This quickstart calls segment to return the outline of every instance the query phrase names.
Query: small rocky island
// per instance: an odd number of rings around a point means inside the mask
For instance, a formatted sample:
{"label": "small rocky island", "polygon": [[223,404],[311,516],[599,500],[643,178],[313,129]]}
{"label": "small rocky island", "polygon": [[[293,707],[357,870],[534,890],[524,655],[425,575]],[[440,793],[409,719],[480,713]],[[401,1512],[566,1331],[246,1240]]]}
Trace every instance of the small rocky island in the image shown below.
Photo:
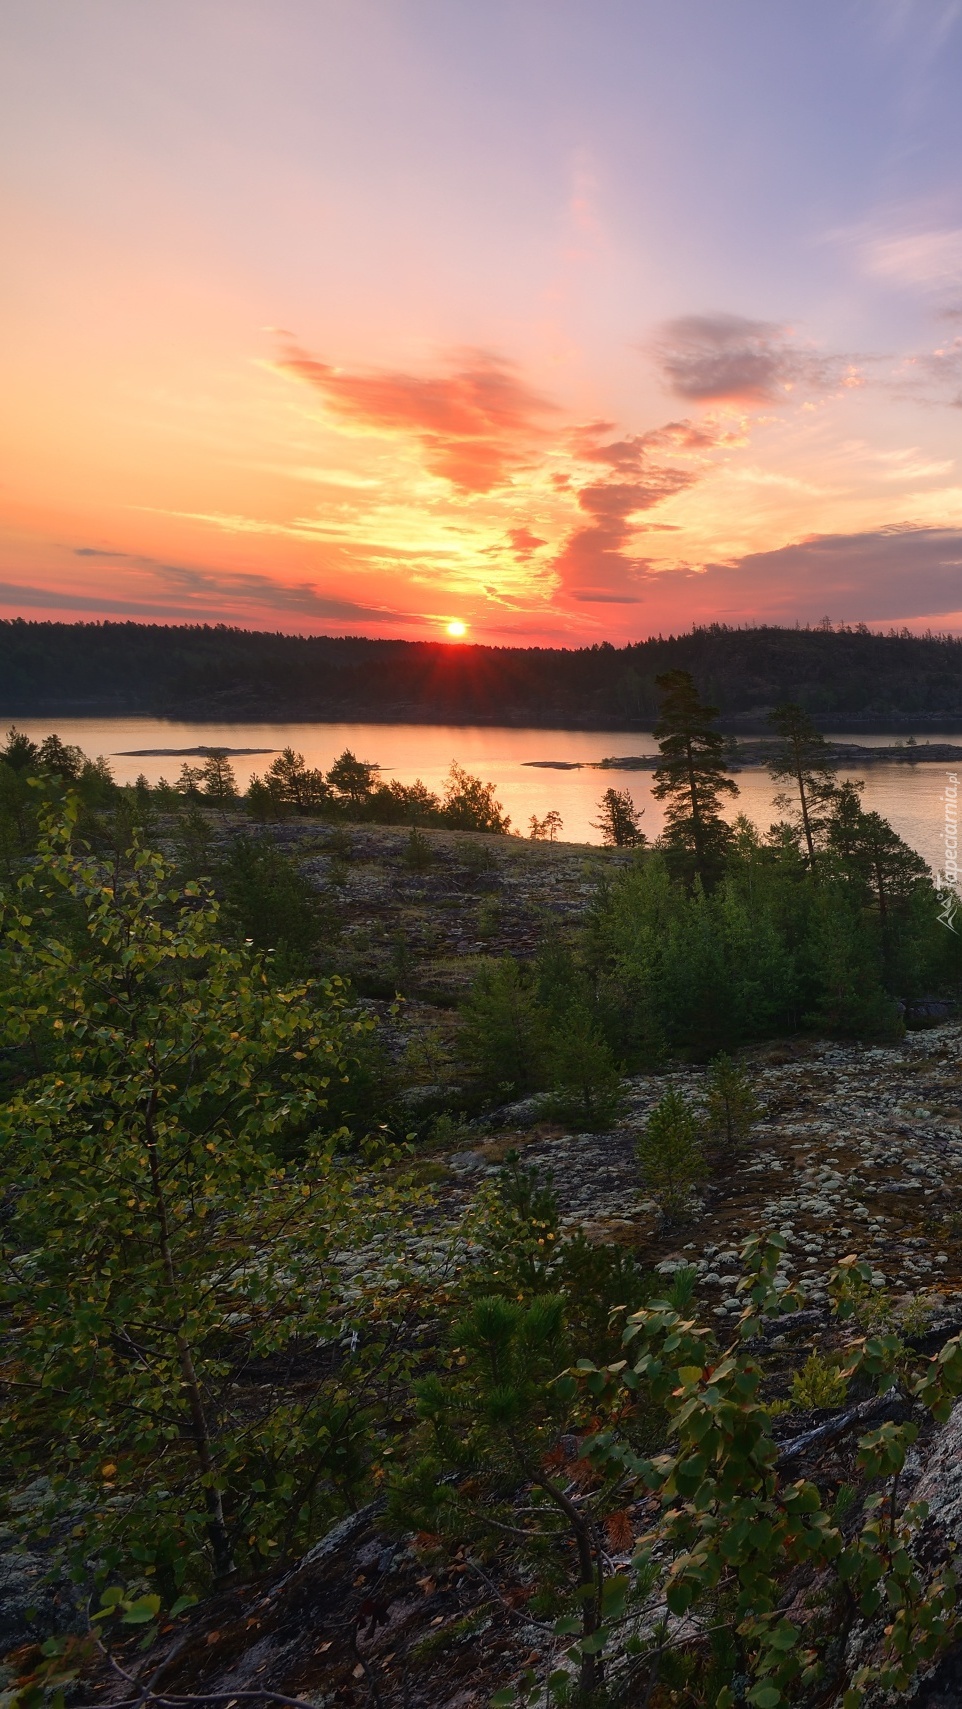
{"label": "small rocky island", "polygon": [[[911,739],[884,746],[826,741],[825,758],[829,763],[846,770],[884,764],[903,764],[934,763],[950,766],[962,764],[962,746],[947,743],[917,742]],[[639,755],[608,756],[599,761],[535,760],[523,762],[530,767],[561,770],[586,769],[629,771],[653,771],[660,762],[659,753],[653,752]],[[748,768],[766,767],[777,745],[773,740],[758,739],[732,742],[728,751],[728,768],[732,771]]]}

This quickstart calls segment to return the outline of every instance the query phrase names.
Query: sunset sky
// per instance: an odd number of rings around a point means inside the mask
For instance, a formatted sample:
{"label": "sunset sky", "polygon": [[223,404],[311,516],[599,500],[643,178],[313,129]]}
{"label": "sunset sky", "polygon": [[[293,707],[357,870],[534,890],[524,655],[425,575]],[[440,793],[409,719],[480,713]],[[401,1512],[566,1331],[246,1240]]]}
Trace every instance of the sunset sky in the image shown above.
{"label": "sunset sky", "polygon": [[709,621],[842,621],[962,631],[962,0],[68,0],[4,0],[0,22],[0,158],[4,260],[0,273],[0,616],[231,622],[258,628],[424,638],[455,632],[490,644],[619,642]]}

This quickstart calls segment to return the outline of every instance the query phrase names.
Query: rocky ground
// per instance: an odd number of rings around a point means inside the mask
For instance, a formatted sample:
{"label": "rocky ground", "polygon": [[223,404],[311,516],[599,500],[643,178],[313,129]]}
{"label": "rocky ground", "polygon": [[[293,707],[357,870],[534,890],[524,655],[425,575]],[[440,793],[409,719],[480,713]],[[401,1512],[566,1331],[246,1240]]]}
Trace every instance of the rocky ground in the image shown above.
{"label": "rocky ground", "polygon": [[354,826],[333,831],[300,821],[269,827],[260,832],[290,853],[330,903],[339,932],[337,961],[352,972],[360,985],[375,983],[414,997],[423,992],[445,1005],[457,1000],[469,984],[481,958],[507,953],[532,955],[547,919],[565,927],[579,924],[603,874],[630,863],[631,854],[593,846],[444,831],[424,832],[412,853],[410,831],[394,827]]}
{"label": "rocky ground", "polygon": [[[478,1171],[492,1169],[512,1145],[553,1177],[565,1217],[603,1239],[628,1244],[656,1264],[695,1263],[701,1292],[718,1317],[732,1312],[738,1245],[762,1226],[782,1232],[789,1244],[784,1275],[820,1301],[833,1262],[857,1250],[896,1293],[962,1288],[962,1034],[957,1024],[944,1024],[908,1033],[898,1045],[869,1047],[800,1038],[742,1053],[764,1112],[742,1157],[718,1159],[689,1226],[666,1227],[645,1191],[634,1157],[635,1140],[651,1107],[672,1084],[698,1103],[704,1071],[696,1067],[626,1081],[627,1113],[610,1134],[575,1134],[539,1120],[536,1101],[505,1110],[442,1159],[448,1172],[437,1187],[442,1224],[460,1217]],[[391,973],[390,951],[404,938],[409,1021],[424,1032],[446,1019],[446,1011],[487,955],[533,953],[547,917],[568,928],[582,921],[600,878],[632,857],[620,851],[444,832],[429,833],[430,865],[414,872],[405,863],[409,833],[384,826],[351,829],[347,858],[326,840],[296,825],[271,829],[298,854],[317,884],[336,891],[342,946],[361,971]]]}
{"label": "rocky ground", "polygon": [[[836,1260],[853,1251],[872,1262],[877,1281],[901,1295],[934,1290],[946,1296],[962,1288],[962,1032],[955,1024],[908,1034],[899,1045],[868,1048],[805,1040],[743,1054],[764,1112],[740,1158],[719,1159],[688,1220],[667,1225],[645,1190],[634,1155],[635,1141],[653,1104],[674,1084],[697,1105],[704,1076],[698,1069],[628,1080],[628,1113],[609,1134],[571,1134],[549,1124],[519,1127],[505,1110],[492,1137],[446,1159],[456,1184],[438,1189],[440,1200],[457,1216],[476,1171],[495,1168],[509,1144],[553,1178],[566,1223],[582,1226],[598,1240],[615,1240],[666,1271],[681,1262],[697,1266],[699,1294],[718,1318],[742,1309],[732,1290],[739,1271],[738,1246],[750,1235],[764,1229],[781,1232],[789,1245],[782,1273],[786,1284],[801,1285],[814,1303],[824,1302],[827,1276]],[[533,1101],[514,1112],[530,1120],[537,1110]]]}

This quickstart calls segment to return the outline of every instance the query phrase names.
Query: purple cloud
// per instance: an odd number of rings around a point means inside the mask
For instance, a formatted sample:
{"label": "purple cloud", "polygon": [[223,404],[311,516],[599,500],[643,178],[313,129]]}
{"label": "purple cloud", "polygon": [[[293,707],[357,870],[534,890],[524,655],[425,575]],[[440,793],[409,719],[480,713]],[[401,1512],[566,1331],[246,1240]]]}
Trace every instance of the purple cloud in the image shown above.
{"label": "purple cloud", "polygon": [[684,316],[664,324],[653,346],[665,383],[678,397],[697,402],[729,402],[747,405],[769,404],[783,400],[795,388],[819,392],[835,391],[840,385],[858,383],[852,359],[840,356],[825,356],[794,343],[790,328],[775,323],[752,320],[726,313]]}
{"label": "purple cloud", "polygon": [[772,551],[748,554],[732,564],[709,563],[704,570],[650,574],[644,580],[645,601],[662,596],[689,621],[725,621],[816,622],[827,612],[837,621],[904,622],[962,614],[962,529],[893,526],[849,535],[832,534],[811,537]]}

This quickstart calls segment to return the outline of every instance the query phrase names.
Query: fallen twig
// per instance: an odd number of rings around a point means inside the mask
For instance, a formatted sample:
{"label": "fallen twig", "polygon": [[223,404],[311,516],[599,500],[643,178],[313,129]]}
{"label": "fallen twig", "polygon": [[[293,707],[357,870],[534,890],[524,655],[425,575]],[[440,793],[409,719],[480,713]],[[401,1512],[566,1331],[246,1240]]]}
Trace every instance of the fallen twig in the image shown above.
{"label": "fallen twig", "polygon": [[[269,1702],[285,1705],[290,1709],[315,1709],[314,1705],[305,1699],[289,1697],[265,1688],[258,1690],[238,1690],[214,1692],[204,1692],[192,1695],[182,1694],[156,1693],[147,1689],[136,1697],[110,1701],[108,1709],[138,1709],[139,1705],[152,1704],[161,1709],[198,1709],[208,1703]],[[105,1709],[103,1703],[97,1705],[79,1705],[76,1709]]]}

